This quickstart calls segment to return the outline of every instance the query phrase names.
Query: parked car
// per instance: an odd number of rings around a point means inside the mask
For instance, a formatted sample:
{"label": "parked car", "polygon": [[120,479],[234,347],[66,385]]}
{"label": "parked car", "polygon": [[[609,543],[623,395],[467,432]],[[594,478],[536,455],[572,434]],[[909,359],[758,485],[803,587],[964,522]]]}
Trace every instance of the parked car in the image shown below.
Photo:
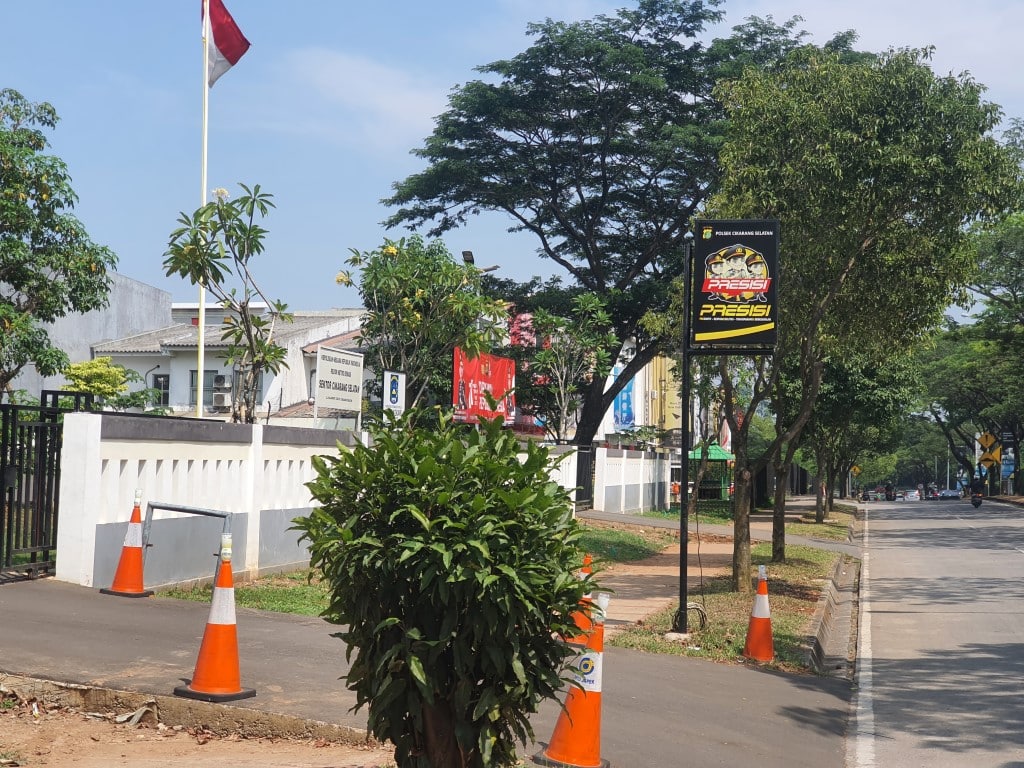
{"label": "parked car", "polygon": [[918,490],[914,489],[910,489],[902,492],[898,492],[897,497],[901,493],[903,494],[903,498],[908,501],[916,501],[920,500],[920,495]]}
{"label": "parked car", "polygon": [[938,496],[939,500],[960,499],[961,495],[959,491],[954,489],[944,489],[938,492]]}

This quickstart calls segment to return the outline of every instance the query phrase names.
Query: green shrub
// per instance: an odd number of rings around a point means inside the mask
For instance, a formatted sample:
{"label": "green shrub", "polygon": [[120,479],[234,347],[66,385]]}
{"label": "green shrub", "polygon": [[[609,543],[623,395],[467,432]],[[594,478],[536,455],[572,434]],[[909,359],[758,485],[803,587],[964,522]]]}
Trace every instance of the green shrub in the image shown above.
{"label": "green shrub", "polygon": [[408,414],[400,421],[374,432],[372,445],[316,459],[317,478],[307,485],[320,507],[295,523],[311,543],[312,565],[321,569],[331,595],[325,618],[344,627],[336,636],[346,642],[352,666],[345,681],[357,696],[357,708],[367,705],[372,735],[395,743],[398,768],[461,768],[514,765],[516,742],[534,738],[528,720],[543,699],[555,696],[570,677],[567,646],[558,638],[578,633],[571,614],[594,583],[578,579],[573,571],[583,559],[578,543],[580,533],[567,492],[549,478],[553,463],[546,448],[530,443],[521,451],[517,439],[495,419],[476,428],[452,423],[450,416],[438,415],[436,430],[412,429]]}

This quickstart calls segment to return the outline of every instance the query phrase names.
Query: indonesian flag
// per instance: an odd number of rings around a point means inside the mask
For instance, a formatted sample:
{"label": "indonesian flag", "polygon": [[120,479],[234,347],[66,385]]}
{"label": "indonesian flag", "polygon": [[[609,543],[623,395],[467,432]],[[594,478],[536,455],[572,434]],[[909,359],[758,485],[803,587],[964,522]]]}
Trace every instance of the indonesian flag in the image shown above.
{"label": "indonesian flag", "polygon": [[[209,42],[209,49],[207,66],[208,72],[208,83],[210,87],[242,57],[251,45],[242,33],[221,0],[208,0],[212,37]],[[206,0],[203,1],[204,13],[206,6]]]}

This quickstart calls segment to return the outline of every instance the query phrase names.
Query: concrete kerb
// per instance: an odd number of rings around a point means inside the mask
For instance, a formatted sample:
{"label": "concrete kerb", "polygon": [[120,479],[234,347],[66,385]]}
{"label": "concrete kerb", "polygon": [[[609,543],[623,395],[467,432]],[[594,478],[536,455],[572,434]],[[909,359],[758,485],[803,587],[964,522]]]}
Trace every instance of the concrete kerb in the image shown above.
{"label": "concrete kerb", "polygon": [[46,708],[66,708],[83,712],[116,713],[142,713],[138,721],[190,728],[201,728],[220,737],[235,734],[245,738],[270,738],[323,739],[331,742],[357,746],[373,746],[377,744],[364,730],[286,715],[163,695],[135,692],[0,673],[0,694],[14,696],[21,702],[37,701]]}
{"label": "concrete kerb", "polygon": [[809,666],[820,675],[853,679],[856,629],[855,597],[859,585],[860,563],[855,559],[842,555],[837,561],[832,573],[824,587],[813,618],[806,659]]}
{"label": "concrete kerb", "polygon": [[[853,680],[855,670],[856,646],[859,606],[858,600],[861,564],[858,559],[843,554],[837,561],[824,587],[813,617],[806,658],[808,665],[819,675],[843,678]],[[855,538],[855,530],[863,519],[864,509],[856,507],[855,521],[848,534],[848,541],[852,543]]]}

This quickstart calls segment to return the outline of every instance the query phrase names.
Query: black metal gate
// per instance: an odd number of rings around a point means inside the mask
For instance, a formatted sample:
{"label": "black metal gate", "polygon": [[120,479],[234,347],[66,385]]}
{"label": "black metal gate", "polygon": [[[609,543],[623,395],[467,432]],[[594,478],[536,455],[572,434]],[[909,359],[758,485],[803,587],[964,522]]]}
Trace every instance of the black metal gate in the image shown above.
{"label": "black metal gate", "polygon": [[55,569],[62,437],[62,414],[70,411],[92,409],[92,396],[81,393],[44,391],[41,406],[0,404],[0,581],[21,578],[32,578],[54,574]]}
{"label": "black metal gate", "polygon": [[581,445],[576,447],[576,496],[575,507],[576,511],[593,509],[595,455],[595,448],[591,445],[587,446]]}

